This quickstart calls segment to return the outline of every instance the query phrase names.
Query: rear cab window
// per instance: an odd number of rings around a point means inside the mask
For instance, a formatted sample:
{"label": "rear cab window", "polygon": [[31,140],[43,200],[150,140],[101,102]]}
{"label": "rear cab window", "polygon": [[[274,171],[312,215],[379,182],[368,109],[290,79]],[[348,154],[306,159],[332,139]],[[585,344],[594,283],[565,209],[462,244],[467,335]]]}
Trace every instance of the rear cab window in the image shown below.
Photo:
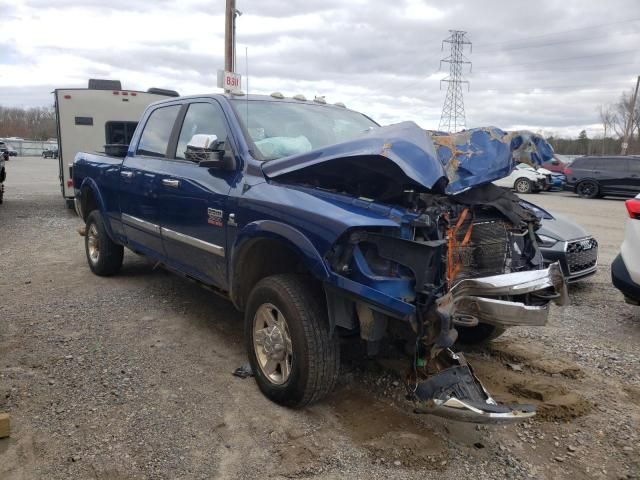
{"label": "rear cab window", "polygon": [[133,136],[135,130],[137,126],[138,122],[126,121],[108,121],[105,125],[105,143],[108,144],[129,145]]}
{"label": "rear cab window", "polygon": [[136,150],[137,155],[151,156],[165,158],[166,156],[173,127],[182,105],[177,104],[155,109],[150,115],[146,123]]}

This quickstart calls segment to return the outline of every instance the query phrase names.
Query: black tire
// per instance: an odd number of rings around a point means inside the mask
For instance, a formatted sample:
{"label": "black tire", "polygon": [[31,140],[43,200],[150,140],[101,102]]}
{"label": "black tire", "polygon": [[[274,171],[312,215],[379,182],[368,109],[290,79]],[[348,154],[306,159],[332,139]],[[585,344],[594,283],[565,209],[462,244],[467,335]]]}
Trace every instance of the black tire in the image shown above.
{"label": "black tire", "polygon": [[[108,235],[105,229],[102,217],[98,210],[93,210],[88,216],[86,222],[85,249],[87,260],[90,268],[93,273],[100,276],[108,276],[116,274],[122,266],[124,253],[124,247],[115,243]],[[97,240],[97,255],[90,254],[90,242],[93,237],[90,233],[95,226],[95,237]]]}
{"label": "black tire", "polygon": [[[276,403],[293,408],[300,408],[319,400],[332,391],[338,377],[340,360],[339,342],[336,333],[330,333],[324,297],[321,290],[313,285],[311,279],[302,275],[282,274],[265,278],[257,284],[250,294],[245,314],[245,340],[249,359],[257,384],[265,396]],[[278,314],[283,314],[287,326],[291,345],[291,363],[289,376],[283,383],[275,383],[264,373],[257,357],[257,349],[262,348],[254,344],[254,321],[257,311],[261,306],[268,309],[274,307]]]}
{"label": "black tire", "polygon": [[589,199],[596,198],[599,194],[600,189],[596,181],[590,180],[584,180],[579,183],[576,187],[576,192],[580,197]]}
{"label": "black tire", "polygon": [[506,329],[489,324],[481,323],[474,327],[456,327],[458,334],[458,343],[465,345],[477,345],[486,343],[498,337],[504,333]]}
{"label": "black tire", "polygon": [[514,189],[517,193],[522,194],[532,193],[533,187],[532,182],[526,178],[520,176],[514,183]]}

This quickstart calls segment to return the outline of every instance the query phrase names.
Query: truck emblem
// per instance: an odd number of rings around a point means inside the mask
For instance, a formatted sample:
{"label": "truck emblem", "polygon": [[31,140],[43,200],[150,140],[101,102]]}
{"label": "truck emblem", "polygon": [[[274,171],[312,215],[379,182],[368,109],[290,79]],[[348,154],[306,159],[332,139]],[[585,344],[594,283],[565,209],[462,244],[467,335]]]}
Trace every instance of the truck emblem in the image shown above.
{"label": "truck emblem", "polygon": [[223,215],[223,211],[218,209],[209,208],[207,209],[208,215],[208,224],[216,226],[221,227],[223,226],[222,219]]}

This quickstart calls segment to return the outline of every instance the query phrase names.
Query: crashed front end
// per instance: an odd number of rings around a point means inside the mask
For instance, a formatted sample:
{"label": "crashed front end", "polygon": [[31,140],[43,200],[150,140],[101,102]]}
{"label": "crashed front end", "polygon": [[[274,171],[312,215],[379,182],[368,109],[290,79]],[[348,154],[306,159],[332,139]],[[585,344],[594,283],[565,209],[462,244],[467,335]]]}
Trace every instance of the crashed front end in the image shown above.
{"label": "crashed front end", "polygon": [[514,155],[539,161],[544,159],[544,149],[536,145],[539,139],[525,133],[508,134],[493,128],[467,131],[457,135],[426,133],[411,124],[382,128],[369,144],[359,140],[330,151],[274,166],[266,173],[288,183],[319,189],[318,196],[335,194],[356,206],[396,220],[398,227],[359,227],[348,230],[325,256],[335,279],[326,285],[329,315],[335,325],[358,330],[373,355],[388,335],[402,336],[413,355],[406,386],[422,411],[451,418],[480,423],[514,422],[535,415],[533,406],[498,404],[483,387],[461,354],[452,351],[460,333],[478,328],[499,330],[514,326],[545,326],[551,302],[562,305],[568,300],[565,282],[558,263],[544,268],[535,233],[540,224],[536,214],[523,206],[516,195],[489,182],[511,173]]}
{"label": "crashed front end", "polygon": [[[424,411],[456,419],[478,422],[504,422],[521,420],[535,414],[533,407],[498,405],[485,390],[462,355],[452,350],[460,331],[489,326],[502,329],[514,326],[543,326],[547,323],[550,303],[565,304],[567,300],[566,286],[559,264],[553,264],[545,269],[535,238],[536,218],[518,205],[517,198],[508,192],[499,192],[507,198],[513,197],[512,213],[518,211],[517,224],[505,216],[490,203],[466,205],[463,198],[419,194],[416,200],[416,217],[410,223],[405,238],[386,231],[355,231],[336,246],[331,257],[332,270],[346,280],[339,286],[356,295],[356,309],[361,334],[373,352],[387,330],[391,319],[401,317],[403,310],[383,296],[377,298],[359,290],[357,286],[364,286],[413,307],[405,317],[414,334],[415,350],[412,369],[407,381],[411,393]],[[497,187],[485,186],[492,194]]]}

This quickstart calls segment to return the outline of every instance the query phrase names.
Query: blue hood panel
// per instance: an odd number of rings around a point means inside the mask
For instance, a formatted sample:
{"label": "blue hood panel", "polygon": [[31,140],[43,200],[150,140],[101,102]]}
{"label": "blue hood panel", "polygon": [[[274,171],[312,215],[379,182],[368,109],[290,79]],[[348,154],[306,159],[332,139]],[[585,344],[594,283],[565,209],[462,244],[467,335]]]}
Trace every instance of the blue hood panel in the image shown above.
{"label": "blue hood panel", "polygon": [[[553,156],[553,151],[548,143],[540,136],[525,131],[508,133],[494,127],[472,129],[454,134],[425,131],[413,122],[404,122],[369,131],[351,141],[332,145],[301,154],[294,155],[263,163],[263,173],[270,178],[283,176],[325,163],[327,168],[333,168],[340,172],[340,159],[363,158],[362,167],[367,168],[367,157],[379,157],[370,163],[380,174],[389,175],[398,172],[403,178],[393,178],[399,182],[414,183],[431,191],[437,183],[440,190],[445,184],[444,193],[453,195],[509,175],[515,166],[514,160],[531,164],[539,164]],[[397,169],[380,169],[380,157],[387,158]]]}

